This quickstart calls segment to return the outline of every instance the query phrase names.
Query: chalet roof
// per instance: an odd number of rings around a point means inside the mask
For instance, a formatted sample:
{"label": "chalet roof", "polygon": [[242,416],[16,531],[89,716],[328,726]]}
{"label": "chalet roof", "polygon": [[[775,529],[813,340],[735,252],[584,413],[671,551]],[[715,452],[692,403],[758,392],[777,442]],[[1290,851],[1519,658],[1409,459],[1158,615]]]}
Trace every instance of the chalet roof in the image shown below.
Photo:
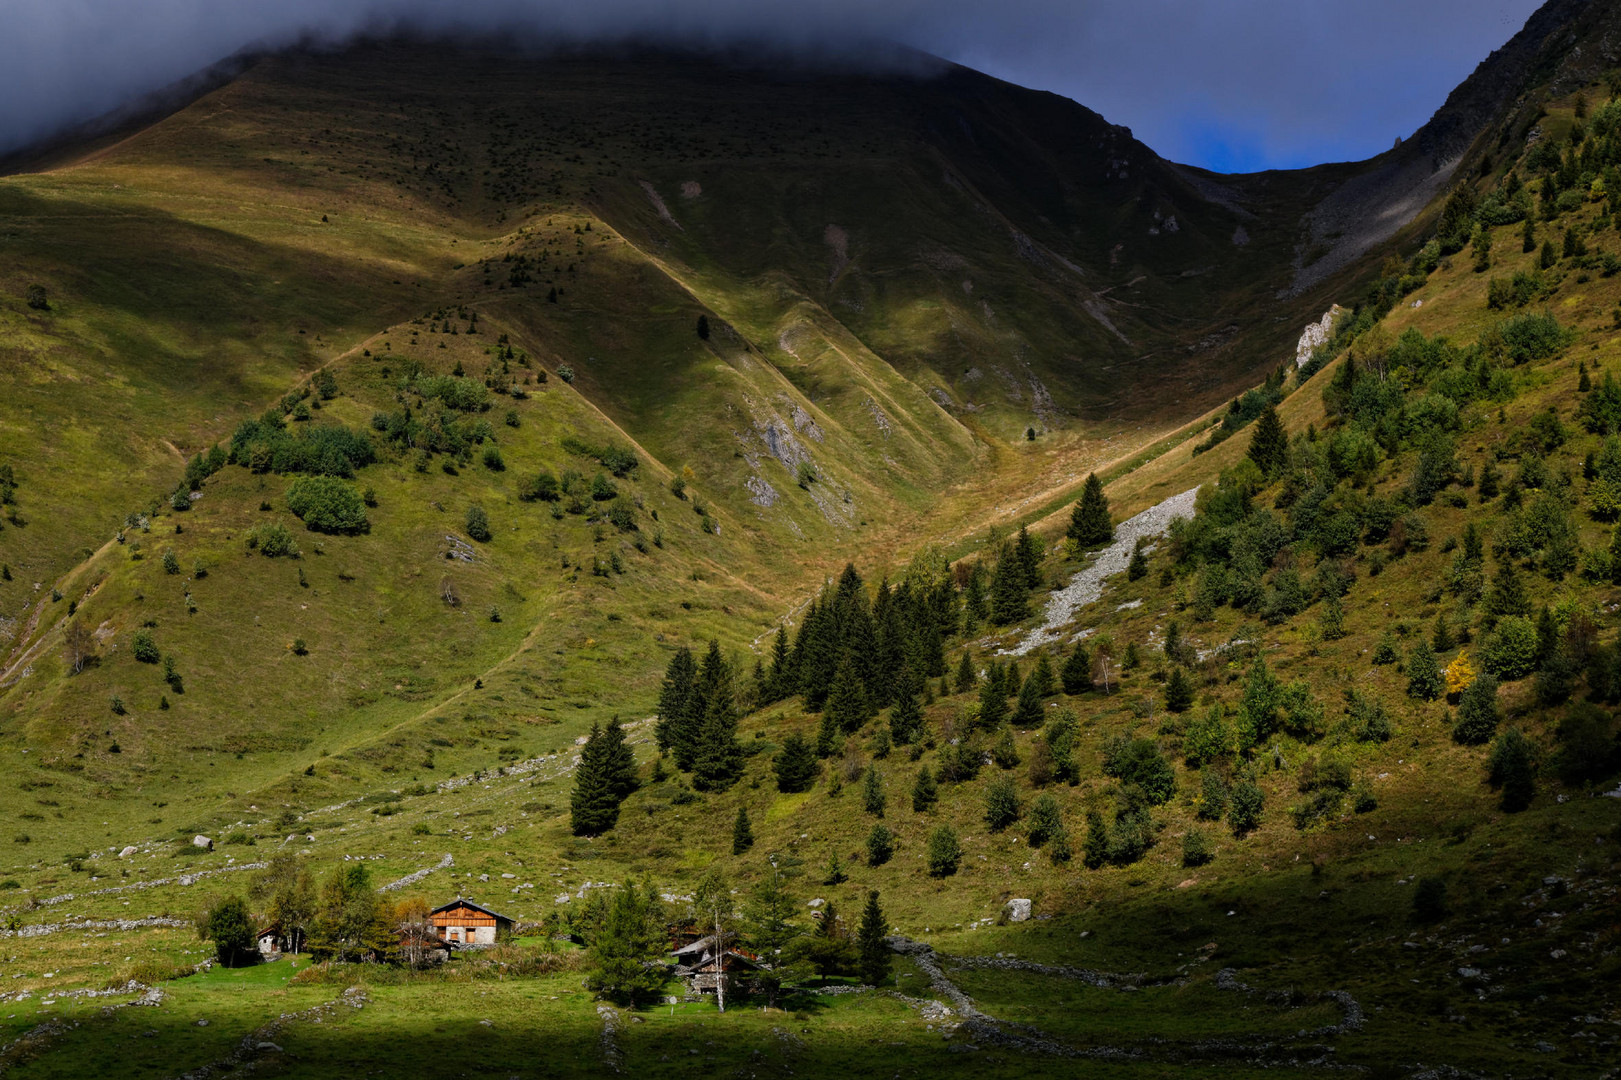
{"label": "chalet roof", "polygon": [[[761,965],[751,958],[738,952],[728,950],[725,954],[725,969],[729,971],[735,971],[741,968],[746,969],[758,969]],[[712,974],[716,972],[717,966],[714,958],[707,957],[701,962],[691,967],[690,972],[697,974]]]}
{"label": "chalet roof", "polygon": [[456,900],[436,908],[429,912],[429,916],[446,912],[459,907],[467,907],[481,912],[498,920],[510,923],[515,921],[510,917],[503,915],[470,900],[458,897]]}
{"label": "chalet roof", "polygon": [[272,923],[260,929],[255,934],[256,939],[272,935],[280,936],[281,932],[281,925],[278,923]]}

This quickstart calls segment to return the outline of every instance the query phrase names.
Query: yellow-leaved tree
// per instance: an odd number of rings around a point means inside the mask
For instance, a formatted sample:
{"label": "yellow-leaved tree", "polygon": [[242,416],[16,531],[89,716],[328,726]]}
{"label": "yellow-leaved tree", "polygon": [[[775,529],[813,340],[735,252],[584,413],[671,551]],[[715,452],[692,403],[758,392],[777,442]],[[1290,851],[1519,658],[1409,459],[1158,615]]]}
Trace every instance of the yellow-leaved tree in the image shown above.
{"label": "yellow-leaved tree", "polygon": [[1452,698],[1461,695],[1475,680],[1476,674],[1465,653],[1461,652],[1446,668],[1444,673],[1447,695]]}

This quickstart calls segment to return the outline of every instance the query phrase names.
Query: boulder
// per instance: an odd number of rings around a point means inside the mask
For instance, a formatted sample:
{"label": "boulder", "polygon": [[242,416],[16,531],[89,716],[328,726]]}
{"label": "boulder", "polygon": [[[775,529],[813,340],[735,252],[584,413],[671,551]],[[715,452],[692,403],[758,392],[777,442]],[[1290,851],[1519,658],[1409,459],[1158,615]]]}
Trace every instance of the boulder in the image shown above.
{"label": "boulder", "polygon": [[119,857],[122,858],[128,857],[138,852],[137,847],[131,845],[123,848],[119,853]]}
{"label": "boulder", "polygon": [[203,835],[198,835],[193,838],[192,842],[193,846],[207,850],[213,850],[214,844],[211,839]]}
{"label": "boulder", "polygon": [[1032,903],[1030,899],[1016,898],[1008,900],[1005,909],[1009,922],[1020,922],[1027,921],[1031,918],[1032,910]]}

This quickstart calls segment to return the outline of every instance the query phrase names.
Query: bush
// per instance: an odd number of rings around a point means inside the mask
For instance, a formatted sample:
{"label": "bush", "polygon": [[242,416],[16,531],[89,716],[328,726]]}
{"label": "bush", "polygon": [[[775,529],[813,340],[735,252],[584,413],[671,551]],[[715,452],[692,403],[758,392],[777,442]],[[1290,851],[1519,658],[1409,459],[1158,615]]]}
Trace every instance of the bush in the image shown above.
{"label": "bush", "polygon": [[955,830],[948,825],[942,824],[931,833],[928,843],[927,858],[929,874],[938,878],[956,874],[962,855],[962,849]]}
{"label": "bush", "polygon": [[289,530],[278,522],[272,522],[257,527],[250,531],[246,544],[250,550],[256,550],[265,557],[299,557],[300,552]]}
{"label": "bush", "polygon": [[1449,911],[1447,888],[1444,880],[1435,876],[1427,876],[1419,880],[1414,891],[1412,903],[1412,910],[1415,920],[1426,923],[1437,921],[1445,916]]}
{"label": "bush", "polygon": [[363,499],[353,488],[343,481],[331,476],[311,476],[297,478],[289,487],[287,493],[287,507],[305,523],[309,530],[331,534],[353,534],[367,531],[369,527]]}
{"label": "bush", "polygon": [[1212,861],[1214,854],[1213,846],[1203,830],[1193,826],[1184,836],[1182,862],[1184,867],[1193,868],[1204,865]]}
{"label": "bush", "polygon": [[992,780],[987,788],[985,820],[992,832],[999,832],[1016,822],[1021,814],[1017,790],[1012,780],[1002,775]]}
{"label": "bush", "polygon": [[135,632],[132,642],[132,654],[137,661],[142,663],[155,664],[159,662],[161,658],[160,650],[156,647],[154,636],[149,629],[141,628]]}
{"label": "bush", "polygon": [[1539,644],[1535,625],[1530,619],[1520,616],[1509,616],[1500,620],[1494,633],[1487,638],[1481,647],[1481,658],[1484,669],[1501,680],[1516,680],[1529,674],[1537,667]]}
{"label": "bush", "polygon": [[1498,685],[1497,679],[1488,672],[1481,675],[1461,695],[1456,720],[1452,732],[1453,740],[1464,745],[1482,745],[1491,740],[1501,719],[1496,700]]}
{"label": "bush", "polygon": [[540,501],[555,502],[561,497],[561,491],[557,478],[548,471],[543,470],[538,474],[523,481],[519,488],[519,498],[524,501]]}
{"label": "bush", "polygon": [[1488,765],[1488,781],[1493,788],[1501,790],[1501,807],[1508,812],[1519,812],[1529,807],[1535,795],[1536,760],[1533,745],[1518,729],[1511,728],[1498,736],[1493,746]]}
{"label": "bush", "polygon": [[493,444],[485,446],[482,456],[483,465],[489,470],[497,472],[506,470],[504,460],[498,447]]}
{"label": "bush", "polygon": [[481,543],[490,541],[492,535],[487,514],[479,505],[472,505],[466,512],[465,524],[467,535],[472,539]]}
{"label": "bush", "polygon": [[1168,802],[1175,790],[1174,771],[1154,740],[1118,738],[1105,745],[1103,770],[1106,774],[1140,787],[1154,806]]}
{"label": "bush", "polygon": [[1247,779],[1241,781],[1233,787],[1228,815],[1229,824],[1235,836],[1242,837],[1258,828],[1264,803],[1264,792],[1252,781]]}

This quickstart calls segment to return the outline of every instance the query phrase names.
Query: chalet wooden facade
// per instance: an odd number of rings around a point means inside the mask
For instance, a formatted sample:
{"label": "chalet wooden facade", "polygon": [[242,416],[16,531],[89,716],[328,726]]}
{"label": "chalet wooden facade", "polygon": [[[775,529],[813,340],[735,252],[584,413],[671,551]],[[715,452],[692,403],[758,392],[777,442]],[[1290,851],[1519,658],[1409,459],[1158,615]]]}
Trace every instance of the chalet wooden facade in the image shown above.
{"label": "chalet wooden facade", "polygon": [[429,919],[437,934],[453,947],[492,945],[496,943],[498,934],[512,931],[513,920],[469,900],[459,899],[435,909],[429,913]]}

